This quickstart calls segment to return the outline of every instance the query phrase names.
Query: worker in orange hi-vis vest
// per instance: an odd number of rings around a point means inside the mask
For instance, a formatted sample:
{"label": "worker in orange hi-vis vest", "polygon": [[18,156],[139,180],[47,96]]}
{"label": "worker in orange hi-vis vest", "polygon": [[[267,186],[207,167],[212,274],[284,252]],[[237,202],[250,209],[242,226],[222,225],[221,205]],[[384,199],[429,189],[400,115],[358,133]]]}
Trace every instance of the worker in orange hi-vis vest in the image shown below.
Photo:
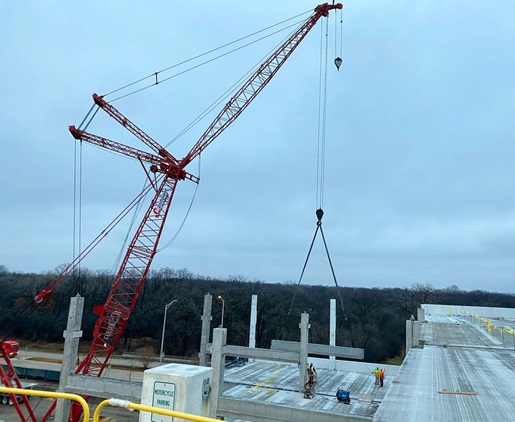
{"label": "worker in orange hi-vis vest", "polygon": [[385,370],[383,369],[381,369],[379,373],[380,388],[381,386],[382,388],[384,384]]}

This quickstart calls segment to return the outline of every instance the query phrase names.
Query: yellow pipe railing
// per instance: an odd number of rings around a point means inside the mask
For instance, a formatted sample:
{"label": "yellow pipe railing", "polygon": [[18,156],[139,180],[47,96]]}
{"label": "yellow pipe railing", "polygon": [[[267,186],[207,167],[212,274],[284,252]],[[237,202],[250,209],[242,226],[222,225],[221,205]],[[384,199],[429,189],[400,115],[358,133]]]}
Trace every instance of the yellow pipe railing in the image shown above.
{"label": "yellow pipe railing", "polygon": [[109,405],[117,407],[123,407],[132,410],[137,410],[160,414],[197,422],[219,422],[219,420],[201,416],[188,414],[176,411],[168,410],[145,405],[143,405],[124,400],[114,399],[109,399],[101,402],[96,408],[93,417],[93,422],[98,422],[101,410],[106,406]]}
{"label": "yellow pipe railing", "polygon": [[38,396],[43,397],[66,399],[70,400],[74,400],[80,403],[83,409],[84,415],[84,420],[89,421],[90,414],[90,410],[88,405],[85,399],[80,396],[75,394],[55,392],[26,389],[11,388],[0,386],[0,392],[8,393],[16,395]]}
{"label": "yellow pipe railing", "polygon": [[[101,410],[108,405],[115,407],[123,407],[132,410],[144,411],[189,420],[196,422],[219,422],[219,420],[197,415],[188,414],[181,412],[163,409],[135,403],[129,401],[112,398],[101,402],[96,408],[93,417],[93,422],[98,422]],[[79,395],[75,394],[27,389],[10,388],[6,387],[0,387],[0,392],[17,395],[37,396],[50,398],[74,400],[80,403],[83,409],[84,416],[83,421],[89,421],[90,415],[90,409],[85,399]]]}

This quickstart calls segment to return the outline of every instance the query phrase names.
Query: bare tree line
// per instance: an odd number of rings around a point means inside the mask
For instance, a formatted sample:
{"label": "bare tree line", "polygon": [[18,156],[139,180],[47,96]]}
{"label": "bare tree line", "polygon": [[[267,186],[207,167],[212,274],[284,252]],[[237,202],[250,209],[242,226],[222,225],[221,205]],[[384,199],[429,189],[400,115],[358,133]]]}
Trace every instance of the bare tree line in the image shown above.
{"label": "bare tree line", "polygon": [[[293,283],[272,284],[260,281],[249,281],[239,276],[220,279],[198,276],[185,269],[164,268],[149,274],[119,346],[120,351],[130,351],[143,342],[153,346],[158,356],[165,305],[174,299],[178,301],[168,310],[165,338],[165,354],[177,356],[196,357],[199,351],[203,302],[205,293],[213,294],[212,327],[219,326],[221,315],[221,304],[215,297],[222,295],[225,302],[224,325],[228,330],[228,343],[238,345],[248,345],[251,296],[258,295],[256,346],[268,348],[273,339],[298,340],[300,314],[307,311],[310,315],[310,342],[329,344],[329,300],[339,297],[335,287],[300,285],[290,312],[290,306],[296,287]],[[337,345],[364,348],[366,361],[379,362],[403,354],[405,320],[415,314],[421,303],[436,303],[469,306],[515,307],[515,295],[489,292],[479,290],[463,291],[454,286],[444,289],[435,289],[429,284],[417,283],[408,288],[362,288],[340,287],[344,310],[337,299]],[[34,296],[52,280],[58,271],[40,274],[10,272],[6,267],[0,265],[0,296],[2,300],[0,311],[0,324],[2,337],[8,335],[22,341],[62,342],[62,333],[65,328],[70,297],[79,294],[85,298],[83,322],[83,341],[90,340],[96,316],[92,311],[94,305],[103,304],[111,287],[114,276],[106,271],[92,271],[84,268],[58,287],[50,299],[36,309],[23,321],[17,320],[17,314],[32,302]],[[20,322],[12,333],[7,332],[14,322]]]}

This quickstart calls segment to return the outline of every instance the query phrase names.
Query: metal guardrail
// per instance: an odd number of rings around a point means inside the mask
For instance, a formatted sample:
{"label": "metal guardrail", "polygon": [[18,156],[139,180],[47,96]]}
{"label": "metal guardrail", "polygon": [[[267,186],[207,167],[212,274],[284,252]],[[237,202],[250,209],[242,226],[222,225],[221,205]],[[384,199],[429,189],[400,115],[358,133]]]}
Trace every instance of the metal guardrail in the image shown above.
{"label": "metal guardrail", "polygon": [[[93,422],[99,422],[100,413],[105,406],[109,405],[115,407],[122,407],[131,410],[135,410],[142,411],[180,418],[197,422],[219,422],[219,420],[197,415],[195,415],[143,405],[123,400],[111,398],[103,401],[96,407],[93,417]],[[0,387],[0,392],[16,395],[36,396],[63,399],[74,400],[80,403],[83,409],[85,422],[90,420],[90,410],[88,404],[84,398],[76,394],[24,389]]]}

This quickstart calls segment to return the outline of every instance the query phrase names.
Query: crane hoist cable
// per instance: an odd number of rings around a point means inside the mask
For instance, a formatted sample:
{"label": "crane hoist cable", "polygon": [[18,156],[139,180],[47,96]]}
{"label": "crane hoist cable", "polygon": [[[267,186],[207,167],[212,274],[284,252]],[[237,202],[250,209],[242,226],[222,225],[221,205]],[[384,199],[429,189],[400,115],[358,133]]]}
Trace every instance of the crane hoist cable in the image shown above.
{"label": "crane hoist cable", "polygon": [[[81,209],[82,187],[82,142],[79,146],[74,142],[74,157],[73,180],[73,221],[72,252],[72,259],[75,260],[77,253],[77,248],[80,254],[81,247],[80,242],[81,234]],[[83,121],[84,122],[87,117],[94,107],[92,107]],[[80,272],[80,265],[78,269]]]}
{"label": "crane hoist cable", "polygon": [[325,151],[327,112],[327,89],[328,47],[328,24],[326,20],[325,37],[325,45],[323,49],[322,46],[324,37],[323,30],[323,25],[321,30],[320,67],[319,102],[318,125],[317,160],[317,168],[316,213],[317,219],[315,232],[308,251],[292,300],[288,311],[288,315],[291,313],[295,299],[311,254],[317,234],[320,232],[322,237],[326,253],[337,292],[342,312],[345,312],[343,300],[329,252],[322,226],[322,218],[324,214],[323,209],[325,177]]}
{"label": "crane hoist cable", "polygon": [[[317,178],[316,201],[316,205],[317,209],[322,209],[324,200],[325,174],[325,148],[327,120],[327,72],[328,66],[327,62],[328,52],[328,21],[326,21],[325,42],[325,54],[323,54],[322,40],[324,39],[323,31],[321,33],[321,44],[319,86],[318,123],[317,138]],[[323,29],[323,25],[321,25],[321,32]]]}
{"label": "crane hoist cable", "polygon": [[[73,222],[73,232],[72,241],[73,245],[72,250],[72,256],[73,262],[77,258],[77,249],[80,255],[81,251],[82,219],[82,162],[83,158],[82,151],[82,142],[77,149],[77,143],[75,143],[74,150],[74,170],[73,180],[74,184],[73,201],[73,213],[74,217]],[[78,127],[85,130],[90,124],[96,115],[99,109],[99,107],[93,104]],[[80,263],[77,267],[79,278],[81,268]]]}
{"label": "crane hoist cable", "polygon": [[[335,58],[334,62],[338,71],[342,63],[343,49],[342,44],[343,46],[343,31],[344,11],[344,7],[342,4],[342,9],[337,11],[334,15],[335,17]],[[340,15],[340,39],[338,43],[337,34],[338,30],[337,19],[337,15]],[[339,56],[337,51],[338,49],[338,45],[339,43]]]}

